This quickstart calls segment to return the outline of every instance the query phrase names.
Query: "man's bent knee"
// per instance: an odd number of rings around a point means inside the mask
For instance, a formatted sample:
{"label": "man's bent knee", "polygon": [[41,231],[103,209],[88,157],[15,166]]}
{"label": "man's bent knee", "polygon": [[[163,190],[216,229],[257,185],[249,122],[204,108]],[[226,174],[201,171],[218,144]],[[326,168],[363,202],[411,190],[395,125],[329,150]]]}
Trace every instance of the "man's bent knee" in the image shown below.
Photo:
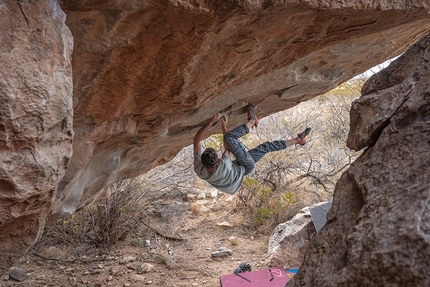
{"label": "man's bent knee", "polygon": [[236,153],[239,149],[240,151],[240,147],[236,139],[229,137],[225,137],[224,142],[229,150],[231,151],[229,152]]}

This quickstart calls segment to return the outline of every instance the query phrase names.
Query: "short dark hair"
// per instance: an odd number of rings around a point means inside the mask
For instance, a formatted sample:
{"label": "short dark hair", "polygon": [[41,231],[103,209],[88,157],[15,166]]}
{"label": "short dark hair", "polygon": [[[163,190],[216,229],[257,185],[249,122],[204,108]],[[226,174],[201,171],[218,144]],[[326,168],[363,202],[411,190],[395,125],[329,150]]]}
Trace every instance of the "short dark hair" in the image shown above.
{"label": "short dark hair", "polygon": [[218,156],[214,148],[208,148],[202,153],[201,158],[201,160],[203,164],[206,168],[212,168],[216,165],[218,160]]}

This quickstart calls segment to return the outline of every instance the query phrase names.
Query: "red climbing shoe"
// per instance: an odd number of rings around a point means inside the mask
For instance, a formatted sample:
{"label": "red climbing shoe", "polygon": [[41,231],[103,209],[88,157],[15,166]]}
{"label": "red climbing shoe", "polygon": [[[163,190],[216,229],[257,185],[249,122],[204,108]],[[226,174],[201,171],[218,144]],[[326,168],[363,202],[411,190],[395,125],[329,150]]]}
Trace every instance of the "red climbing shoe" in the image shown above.
{"label": "red climbing shoe", "polygon": [[310,133],[311,129],[312,128],[306,128],[302,133],[298,134],[298,138],[301,140],[298,142],[298,144],[303,145],[306,143],[306,136]]}
{"label": "red climbing shoe", "polygon": [[252,119],[253,120],[255,121],[254,126],[255,127],[257,127],[259,122],[259,121],[257,117],[254,109],[252,105],[248,106],[247,110],[248,114],[248,121]]}

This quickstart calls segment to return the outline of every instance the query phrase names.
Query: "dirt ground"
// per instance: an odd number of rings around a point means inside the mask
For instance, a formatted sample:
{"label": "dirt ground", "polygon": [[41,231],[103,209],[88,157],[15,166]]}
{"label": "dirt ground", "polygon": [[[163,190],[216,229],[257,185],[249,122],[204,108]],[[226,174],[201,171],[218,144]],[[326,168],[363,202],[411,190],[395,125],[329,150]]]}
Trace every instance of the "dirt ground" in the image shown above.
{"label": "dirt ground", "polygon": [[[98,248],[85,244],[50,244],[48,240],[43,239],[26,254],[14,267],[24,271],[30,277],[21,283],[4,275],[0,281],[0,286],[177,286],[220,286],[220,275],[230,274],[243,262],[250,264],[253,270],[265,268],[265,260],[270,232],[256,229],[252,224],[252,217],[245,209],[237,207],[237,201],[229,201],[229,194],[218,193],[217,197],[204,199],[199,205],[209,209],[197,215],[190,210],[190,204],[198,199],[159,198],[154,206],[157,212],[147,221],[112,248]],[[221,246],[233,252],[222,257],[213,257],[212,253],[220,250]]]}

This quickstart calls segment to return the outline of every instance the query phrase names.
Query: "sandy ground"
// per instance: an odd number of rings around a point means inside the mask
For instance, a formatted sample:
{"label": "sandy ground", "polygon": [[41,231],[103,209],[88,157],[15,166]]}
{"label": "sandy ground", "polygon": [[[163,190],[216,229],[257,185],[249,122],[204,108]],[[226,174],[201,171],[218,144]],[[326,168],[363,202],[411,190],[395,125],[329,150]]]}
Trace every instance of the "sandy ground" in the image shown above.
{"label": "sandy ground", "polygon": [[[230,274],[243,262],[250,264],[253,270],[264,268],[264,264],[270,232],[258,231],[252,224],[252,219],[245,209],[236,207],[236,201],[226,201],[229,195],[220,193],[216,199],[206,199],[206,206],[210,210],[196,214],[190,211],[190,203],[197,200],[161,199],[157,201],[155,215],[111,248],[97,248],[85,243],[65,244],[53,244],[44,238],[25,255],[14,267],[21,269],[30,277],[21,283],[4,275],[0,281],[0,286],[177,286],[220,286],[220,275]],[[212,253],[220,250],[223,246],[233,252],[222,257],[213,257]]]}

